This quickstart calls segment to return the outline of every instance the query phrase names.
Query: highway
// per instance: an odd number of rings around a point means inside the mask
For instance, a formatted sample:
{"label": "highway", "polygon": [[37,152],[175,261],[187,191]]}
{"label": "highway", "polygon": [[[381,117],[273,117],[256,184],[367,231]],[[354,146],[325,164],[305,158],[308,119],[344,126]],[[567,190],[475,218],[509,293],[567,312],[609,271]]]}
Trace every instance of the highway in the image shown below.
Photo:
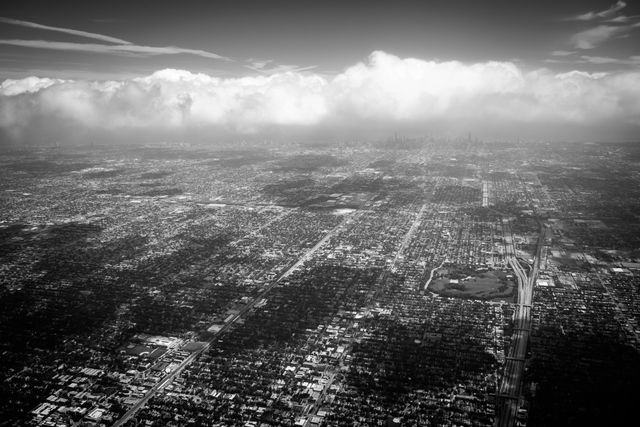
{"label": "highway", "polygon": [[265,290],[248,303],[231,319],[217,332],[209,339],[202,348],[195,351],[182,361],[178,367],[169,373],[151,388],[119,419],[113,425],[113,427],[119,427],[125,425],[140,409],[144,407],[151,398],[159,391],[165,388],[188,366],[199,357],[202,353],[206,351],[219,336],[227,331],[244,315],[248,312],[284,279],[303,264],[307,260],[335,234],[344,224],[354,220],[357,214],[347,217],[327,233],[319,242],[306,252],[292,265],[275,280],[263,289]]}
{"label": "highway", "polygon": [[540,222],[540,232],[533,264],[528,275],[516,257],[515,248],[508,249],[509,264],[512,268],[517,278],[518,286],[518,295],[516,309],[514,315],[514,330],[508,355],[505,362],[503,377],[496,396],[496,415],[494,426],[499,427],[511,427],[515,424],[519,410],[523,375],[529,338],[532,324],[531,315],[533,300],[533,290],[539,269],[539,265],[548,229]]}

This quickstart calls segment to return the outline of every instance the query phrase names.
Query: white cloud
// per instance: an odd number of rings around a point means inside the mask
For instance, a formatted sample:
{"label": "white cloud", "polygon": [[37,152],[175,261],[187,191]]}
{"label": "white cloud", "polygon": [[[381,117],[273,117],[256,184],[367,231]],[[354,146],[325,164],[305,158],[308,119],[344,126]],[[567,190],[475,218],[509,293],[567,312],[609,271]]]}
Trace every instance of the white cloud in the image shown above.
{"label": "white cloud", "polygon": [[623,15],[620,15],[613,18],[606,20],[605,22],[617,24],[624,24],[636,21],[640,18],[640,15],[627,16]]}
{"label": "white cloud", "polygon": [[618,12],[626,7],[627,3],[623,1],[618,1],[609,8],[605,10],[598,12],[591,11],[568,19],[578,21],[598,21],[599,25],[577,33],[572,36],[570,40],[571,44],[575,48],[586,50],[595,48],[604,42],[615,37],[625,37],[634,29],[640,27],[640,22],[633,22],[637,20],[637,16],[630,17],[618,14]]}
{"label": "white cloud", "polygon": [[[280,64],[276,65],[273,61],[269,60],[264,61],[262,60],[253,60],[248,64],[244,66],[247,68],[256,71],[262,74],[268,75],[287,72],[301,72],[311,70],[317,68],[317,65],[307,66],[300,66],[296,65]],[[272,64],[271,68],[266,66]]]}
{"label": "white cloud", "polygon": [[32,22],[13,19],[10,18],[0,17],[0,23],[2,23],[30,28],[59,32],[102,41],[119,44],[131,44],[130,42],[117,38],[105,35],[89,32],[65,28],[44,25]]}
{"label": "white cloud", "polygon": [[616,37],[620,38],[627,37],[630,32],[636,28],[640,27],[640,22],[637,21],[638,16],[624,16],[617,13],[626,7],[627,3],[623,1],[618,1],[608,9],[598,12],[591,11],[583,14],[568,18],[568,20],[589,22],[596,21],[599,25],[579,32],[573,35],[570,40],[571,44],[574,48],[586,50],[595,48],[607,41]]}
{"label": "white cloud", "polygon": [[187,54],[199,56],[206,58],[230,61],[232,59],[208,51],[169,46],[164,47],[137,45],[125,40],[105,35],[66,28],[49,26],[32,22],[0,17],[0,23],[8,24],[69,34],[114,44],[65,42],[46,40],[2,39],[0,45],[7,45],[28,48],[78,52],[132,56],[147,56],[181,54]]}
{"label": "white cloud", "polygon": [[580,57],[582,62],[593,64],[599,64],[597,65],[606,64],[631,65],[640,65],[640,56],[632,56],[628,58],[623,59],[619,58],[606,57],[600,56],[595,56],[583,55]]}
{"label": "white cloud", "polygon": [[560,127],[572,130],[595,127],[632,129],[637,134],[640,122],[640,72],[610,73],[587,73],[578,71],[556,74],[548,70],[526,71],[509,62],[489,62],[466,64],[457,61],[439,62],[397,57],[383,52],[374,52],[367,61],[353,65],[334,77],[328,77],[310,72],[283,71],[275,74],[235,78],[222,78],[180,70],[166,69],[145,77],[118,81],[67,81],[33,78],[5,81],[0,87],[0,129],[15,140],[38,139],[46,141],[54,137],[97,134],[140,135],[161,135],[167,132],[180,132],[184,134],[213,135],[215,131],[255,134],[275,128],[290,128],[316,130],[348,129],[358,132],[373,128],[399,131],[404,127],[427,130],[446,124],[455,130],[520,131],[524,126],[541,132]]}
{"label": "white cloud", "polygon": [[424,117],[440,117],[451,114],[468,102],[485,95],[497,96],[520,91],[524,83],[522,72],[512,63],[491,62],[467,65],[455,61],[445,62],[425,61],[411,58],[403,59],[381,52],[374,52],[370,57],[368,63],[361,63],[351,67],[334,79],[329,86],[327,91],[336,111],[346,111],[359,117],[368,119],[373,118],[399,120],[415,120]]}
{"label": "white cloud", "polygon": [[183,48],[170,46],[166,47],[158,47],[129,44],[112,45],[92,43],[82,43],[35,40],[4,39],[0,41],[0,45],[9,45],[22,47],[53,50],[121,55],[130,56],[149,56],[173,54],[190,54],[207,58],[229,61],[232,59],[211,52],[200,50]]}
{"label": "white cloud", "polygon": [[7,79],[0,84],[0,94],[8,96],[17,95],[23,93],[34,93],[58,83],[64,82],[65,81],[60,79],[40,78],[32,76],[22,79]]}
{"label": "white cloud", "polygon": [[556,50],[550,53],[553,56],[569,56],[577,52],[573,51],[557,50]]}
{"label": "white cloud", "polygon": [[582,49],[594,49],[596,46],[612,37],[621,31],[619,27],[607,25],[599,25],[599,26],[574,34],[571,39],[571,42],[575,48]]}
{"label": "white cloud", "polygon": [[600,19],[605,19],[610,17],[614,15],[619,11],[626,7],[627,3],[619,0],[609,8],[605,10],[597,12],[593,11],[578,15],[573,18],[573,20],[584,21],[588,21]]}
{"label": "white cloud", "polygon": [[640,23],[620,26],[604,25],[600,25],[596,27],[574,34],[571,39],[571,42],[575,48],[586,50],[587,49],[592,49],[606,41],[614,37],[620,37],[624,36],[634,29],[640,27]]}

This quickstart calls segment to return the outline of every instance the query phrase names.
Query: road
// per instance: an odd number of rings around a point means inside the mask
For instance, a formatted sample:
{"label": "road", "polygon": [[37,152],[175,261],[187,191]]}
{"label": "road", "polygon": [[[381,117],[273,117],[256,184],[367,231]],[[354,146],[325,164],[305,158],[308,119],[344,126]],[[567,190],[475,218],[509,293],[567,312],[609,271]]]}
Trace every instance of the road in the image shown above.
{"label": "road", "polygon": [[405,235],[399,248],[395,256],[391,265],[391,270],[395,271],[398,260],[402,257],[404,252],[417,228],[420,224],[425,211],[427,207],[426,203],[422,205],[420,210],[416,216],[409,230]]}
{"label": "road", "polygon": [[518,296],[516,308],[514,315],[514,329],[509,354],[506,358],[502,380],[496,398],[496,416],[494,424],[497,427],[510,427],[514,425],[517,418],[520,402],[523,375],[527,350],[532,324],[531,315],[533,300],[533,290],[537,276],[541,257],[548,229],[540,222],[540,232],[533,264],[528,275],[516,257],[514,247],[508,249],[509,264],[516,275],[518,284]]}
{"label": "road", "polygon": [[[373,308],[376,297],[383,289],[389,274],[396,270],[396,265],[410,241],[418,226],[427,207],[427,204],[423,204],[420,210],[416,216],[410,228],[405,235],[399,248],[390,266],[384,269],[377,280],[376,289],[367,297],[367,301],[365,305],[365,310]],[[324,398],[337,377],[344,364],[346,357],[350,352],[356,339],[356,333],[352,333],[351,337],[345,345],[345,349],[339,358],[336,365],[327,367],[325,371],[327,378],[322,390],[307,415],[307,425],[309,420],[317,414],[324,402]],[[433,277],[434,272],[443,265],[445,261],[443,261],[441,265],[433,269],[430,276]],[[353,320],[351,327],[355,327],[358,322]]]}
{"label": "road", "polygon": [[125,425],[140,409],[144,407],[151,398],[159,391],[165,388],[188,366],[199,357],[202,353],[206,351],[219,336],[227,331],[244,315],[249,311],[283,280],[299,267],[307,260],[335,234],[348,220],[352,221],[357,214],[348,216],[336,226],[327,233],[319,242],[306,252],[292,265],[287,270],[280,274],[278,278],[263,289],[265,290],[248,303],[231,319],[217,332],[209,339],[201,349],[195,351],[182,361],[176,369],[169,373],[151,388],[119,419],[113,425],[113,427],[119,427]]}

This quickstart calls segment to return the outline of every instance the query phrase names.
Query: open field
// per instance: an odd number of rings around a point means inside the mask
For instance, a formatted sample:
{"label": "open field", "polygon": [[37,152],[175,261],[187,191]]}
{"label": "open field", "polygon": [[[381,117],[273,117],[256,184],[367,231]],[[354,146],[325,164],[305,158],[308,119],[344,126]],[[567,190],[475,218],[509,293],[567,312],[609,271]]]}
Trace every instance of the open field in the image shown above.
{"label": "open field", "polygon": [[502,271],[488,271],[476,273],[472,275],[463,275],[460,271],[444,269],[440,271],[436,279],[433,280],[430,290],[444,296],[476,299],[512,301],[516,284],[511,276]]}

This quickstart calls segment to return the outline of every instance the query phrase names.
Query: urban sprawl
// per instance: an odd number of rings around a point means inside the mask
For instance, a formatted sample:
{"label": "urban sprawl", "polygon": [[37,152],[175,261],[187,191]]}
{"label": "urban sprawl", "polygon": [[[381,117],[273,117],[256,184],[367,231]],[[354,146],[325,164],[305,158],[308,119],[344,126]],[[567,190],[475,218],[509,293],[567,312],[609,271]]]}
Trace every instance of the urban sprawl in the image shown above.
{"label": "urban sprawl", "polygon": [[516,426],[624,425],[614,420],[633,420],[640,375],[640,149],[632,144],[512,143],[395,139],[378,144],[189,146],[175,144],[33,148],[3,152],[0,161],[0,426]]}

